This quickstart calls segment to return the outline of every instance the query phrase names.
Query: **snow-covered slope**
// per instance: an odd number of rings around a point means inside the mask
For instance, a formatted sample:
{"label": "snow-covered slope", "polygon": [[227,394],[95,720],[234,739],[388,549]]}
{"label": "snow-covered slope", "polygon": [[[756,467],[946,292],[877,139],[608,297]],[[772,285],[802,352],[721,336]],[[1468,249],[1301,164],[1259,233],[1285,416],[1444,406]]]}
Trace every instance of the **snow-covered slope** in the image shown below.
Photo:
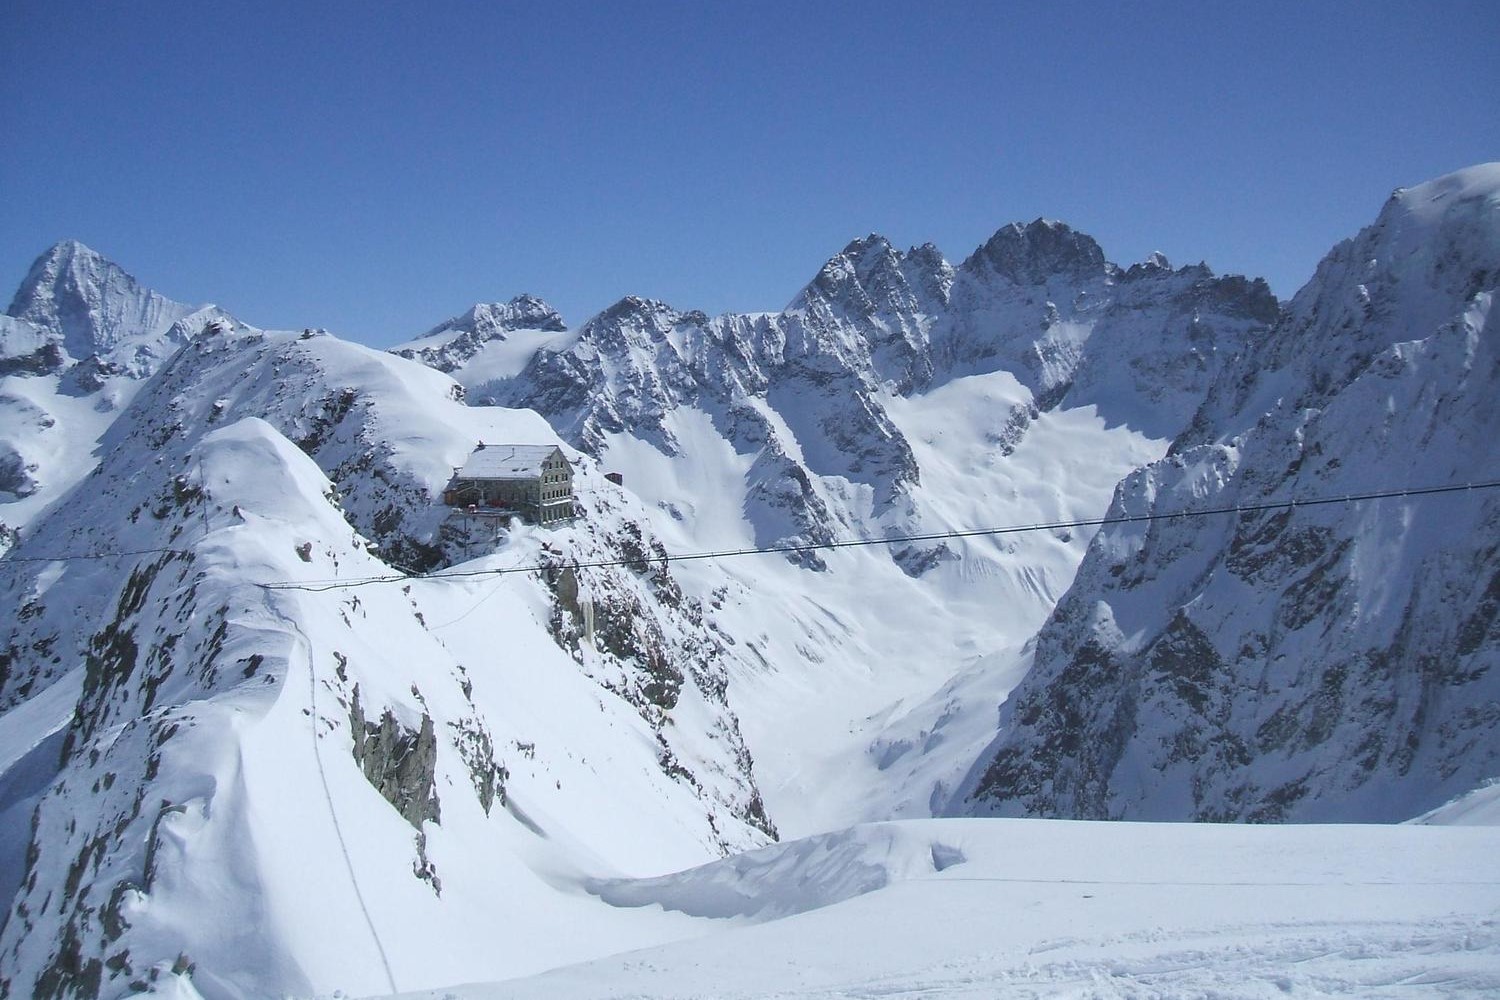
{"label": "snow-covered slope", "polygon": [[999,736],[974,769],[961,808],[1005,815],[1242,820],[1401,820],[1438,805],[1500,772],[1500,493],[1494,490],[1172,519],[1179,512],[1499,479],[1500,345],[1492,315],[1500,280],[1500,166],[1491,163],[1395,193],[1373,225],[1332,251],[1274,329],[1227,369],[1170,454],[1127,478],[1117,489],[1111,514],[1154,514],[1163,519],[1109,528],[1096,537],[1073,585],[1035,641],[1031,672],[1002,707]]}
{"label": "snow-covered slope", "polygon": [[[113,995],[190,979],[205,996],[305,994],[341,988],[370,992],[519,973],[590,955],[589,921],[621,944],[658,939],[672,918],[620,926],[570,898],[566,873],[657,873],[767,842],[771,834],[725,692],[724,646],[711,617],[653,558],[657,545],[638,506],[583,463],[585,520],[560,532],[514,527],[498,541],[446,527],[434,495],[477,440],[556,440],[535,414],[463,407],[453,381],[420,365],[328,338],[217,327],[199,336],[150,381],[105,435],[100,467],[29,530],[2,566],[0,601],[18,611],[0,635],[0,742],[8,760],[0,806],[8,822],[0,869],[8,905],[0,943],[0,976],[11,996]],[[328,590],[329,582],[393,576],[393,563],[439,566],[472,547],[482,554],[463,571],[542,566],[512,575],[406,579]],[[580,637],[575,617],[583,595],[596,609],[593,646]],[[630,565],[577,569],[571,564],[622,560]]]}
{"label": "snow-covered slope", "polygon": [[1496,827],[1242,826],[949,819],[869,825],[776,846],[665,878],[591,885],[603,899],[647,919],[660,906],[715,928],[710,936],[635,951],[517,981],[454,987],[412,996],[428,1000],[566,1000],[723,998],[730,1000],[889,998],[896,1000],[987,1000],[991,998],[1302,997],[1485,997],[1500,991],[1500,935],[1493,920],[1500,894],[1492,873],[1500,832]]}

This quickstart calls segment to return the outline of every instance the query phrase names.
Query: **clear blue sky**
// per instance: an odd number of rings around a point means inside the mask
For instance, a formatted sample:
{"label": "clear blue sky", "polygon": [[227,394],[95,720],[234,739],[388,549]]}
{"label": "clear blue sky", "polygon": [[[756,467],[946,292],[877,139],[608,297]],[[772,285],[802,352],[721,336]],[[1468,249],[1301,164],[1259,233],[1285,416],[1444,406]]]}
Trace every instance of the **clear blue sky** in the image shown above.
{"label": "clear blue sky", "polygon": [[1058,217],[1098,238],[1109,258],[1127,264],[1159,248],[1173,260],[1268,277],[1278,294],[1292,294],[1332,244],[1370,221],[1391,189],[1500,155],[1500,5],[1491,2],[1335,3],[595,3],[95,3],[11,0],[0,7],[0,299],[6,300],[34,257],[59,238],[80,238],[172,298],[217,303],[261,327],[320,326],[380,346],[417,334],[469,305],[529,291],[551,301],[574,324],[628,293],[710,311],[778,309],[849,239],[876,230],[903,246],[932,240],[956,263],[1006,222]]}

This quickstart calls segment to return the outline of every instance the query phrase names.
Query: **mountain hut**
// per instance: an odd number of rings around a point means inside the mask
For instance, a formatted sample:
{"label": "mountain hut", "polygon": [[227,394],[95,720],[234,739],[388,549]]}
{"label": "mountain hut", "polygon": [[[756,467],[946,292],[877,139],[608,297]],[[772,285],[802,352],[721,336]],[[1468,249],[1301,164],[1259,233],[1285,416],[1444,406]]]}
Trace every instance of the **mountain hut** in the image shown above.
{"label": "mountain hut", "polygon": [[446,504],[490,514],[512,513],[531,523],[546,525],[572,519],[576,514],[572,467],[560,449],[553,445],[486,444],[481,442],[464,465],[456,470],[442,495]]}

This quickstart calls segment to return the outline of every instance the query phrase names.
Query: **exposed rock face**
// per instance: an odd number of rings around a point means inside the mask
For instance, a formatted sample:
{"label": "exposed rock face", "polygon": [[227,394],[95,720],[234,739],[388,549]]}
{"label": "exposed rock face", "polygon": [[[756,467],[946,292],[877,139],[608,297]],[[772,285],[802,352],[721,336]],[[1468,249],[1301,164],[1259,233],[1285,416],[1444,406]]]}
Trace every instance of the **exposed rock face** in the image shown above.
{"label": "exposed rock face", "polygon": [[1035,641],[1034,668],[1002,708],[1000,736],[974,770],[961,810],[1008,815],[1270,821],[1401,820],[1443,803],[1500,770],[1500,544],[1500,496],[1493,491],[1170,519],[1178,512],[1500,478],[1490,427],[1500,426],[1500,345],[1491,314],[1500,279],[1500,166],[1468,170],[1394,195],[1374,225],[1332,251],[1277,325],[1227,368],[1168,456],[1120,483],[1111,514],[1162,516],[1148,524],[1107,528],[1096,537],[1074,584]]}
{"label": "exposed rock face", "polygon": [[[629,297],[586,322],[571,341],[538,351],[517,375],[491,378],[482,363],[470,368],[438,362],[467,385],[470,400],[535,409],[580,450],[599,456],[618,435],[645,440],[669,457],[681,453],[674,413],[704,413],[739,454],[750,456],[744,511],[761,545],[804,544],[828,538],[841,523],[883,524],[889,531],[909,527],[910,492],[922,479],[914,451],[887,411],[889,398],[926,392],[965,375],[1009,369],[1030,389],[1041,407],[1096,405],[1109,421],[1128,423],[1155,437],[1170,437],[1186,424],[1224,361],[1277,318],[1278,305],[1263,281],[1215,277],[1202,265],[1174,271],[1158,256],[1125,272],[1107,262],[1095,241],[1063,224],[1042,221],[1004,228],[955,270],[931,244],[902,252],[876,234],[854,241],[832,258],[782,313],[709,316]],[[1024,419],[1012,427],[1016,439],[1026,432]]]}
{"label": "exposed rock face", "polygon": [[1098,280],[1106,271],[1106,262],[1101,249],[1094,240],[1064,224],[1038,219],[1025,226],[1014,223],[1001,228],[965,262],[964,269],[973,274],[988,273],[1018,286],[1042,285],[1056,279],[1082,283]]}
{"label": "exposed rock face", "polygon": [[[701,600],[686,595],[668,570],[665,549],[639,521],[626,520],[615,531],[600,531],[599,523],[610,523],[617,512],[609,496],[589,497],[589,519],[575,530],[588,535],[595,559],[622,565],[587,566],[549,552],[543,577],[553,596],[549,627],[556,644],[568,651],[591,678],[633,707],[653,732],[659,747],[657,764],[665,774],[691,786],[702,800],[717,831],[721,814],[775,838],[777,831],[753,785],[748,797],[726,796],[704,783],[687,765],[693,746],[706,734],[678,732],[673,720],[681,705],[691,717],[702,717],[706,707],[711,729],[707,736],[727,753],[722,766],[750,775],[754,764],[729,703],[725,644]],[[585,622],[592,622],[592,643]]]}
{"label": "exposed rock face", "polygon": [[393,711],[388,708],[376,723],[368,722],[360,703],[359,686],[355,684],[349,710],[353,757],[371,784],[419,832],[424,821],[440,822],[441,810],[435,787],[437,742],[431,717],[423,712],[418,728],[410,728],[397,720]]}

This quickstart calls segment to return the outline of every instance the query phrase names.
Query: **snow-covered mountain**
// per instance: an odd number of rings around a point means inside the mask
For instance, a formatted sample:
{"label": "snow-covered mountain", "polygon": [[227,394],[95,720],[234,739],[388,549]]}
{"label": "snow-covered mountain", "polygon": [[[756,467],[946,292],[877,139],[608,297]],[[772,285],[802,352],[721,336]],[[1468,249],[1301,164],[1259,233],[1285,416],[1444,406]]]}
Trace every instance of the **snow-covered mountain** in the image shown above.
{"label": "snow-covered mountain", "polygon": [[[1164,453],[1170,438],[1186,425],[1221,366],[1276,319],[1278,305],[1263,282],[1214,275],[1202,264],[1173,270],[1160,255],[1126,269],[1109,264],[1095,241],[1059,222],[1005,226],[956,268],[930,245],[902,252],[874,234],[849,244],[779,313],[709,316],[629,297],[571,331],[556,329],[552,311],[533,306],[547,328],[490,327],[483,348],[474,352],[476,323],[461,318],[394,350],[446,370],[467,386],[469,403],[528,407],[542,414],[565,439],[625,476],[626,486],[656,509],[658,530],[676,552],[799,545],[1096,517],[1121,476]],[[683,566],[683,578],[704,598],[723,594],[722,622],[752,649],[754,666],[734,683],[768,803],[784,829],[804,834],[860,819],[929,815],[992,736],[992,705],[1016,679],[1014,648],[1039,627],[1071,580],[1090,533],[1076,530],[792,553],[789,573],[776,555]]]}
{"label": "snow-covered mountain", "polygon": [[[467,385],[472,400],[536,409],[577,448],[604,457],[620,434],[646,441],[669,458],[683,453],[681,422],[698,413],[750,464],[744,475],[745,513],[759,545],[827,541],[836,535],[906,530],[923,523],[912,496],[924,473],[909,440],[891,413],[893,407],[963,378],[1009,372],[1024,388],[1023,399],[988,420],[1002,450],[1015,448],[1038,411],[1094,405],[1108,425],[1123,424],[1151,438],[1168,439],[1185,425],[1222,363],[1276,318],[1277,303],[1263,282],[1216,277],[1201,265],[1172,270],[1160,256],[1125,270],[1108,263],[1095,241],[1061,223],[1041,221],[1005,227],[956,269],[931,244],[902,253],[879,235],[856,240],[828,262],[782,313],[710,317],[628,297],[565,337],[505,337],[526,321],[532,331],[559,332],[556,314],[532,299],[479,308],[396,350],[452,373]],[[932,556],[909,556],[914,573]],[[518,355],[516,338],[529,347],[529,356]]]}
{"label": "snow-covered mountain", "polygon": [[[750,757],[725,699],[727,649],[708,610],[678,588],[636,501],[581,462],[583,520],[564,531],[517,528],[479,539],[448,522],[436,494],[479,440],[557,440],[535,414],[462,406],[456,383],[420,365],[321,335],[274,334],[219,323],[181,349],[108,428],[98,469],[28,529],[4,563],[0,602],[17,611],[0,634],[0,745],[5,752],[3,873],[7,910],[0,942],[0,978],[10,996],[114,995],[187,977],[206,995],[379,991],[539,969],[588,951],[569,927],[578,904],[552,885],[568,869],[600,874],[665,871],[764,843],[775,834],[754,788]],[[484,555],[465,570],[538,567],[504,576],[404,579],[396,569],[442,566],[472,548]],[[593,643],[578,628],[582,598],[594,606]],[[386,581],[330,590],[329,582],[374,577]]]}
{"label": "snow-covered mountain", "polygon": [[[1120,268],[1087,236],[1056,221],[1007,226],[955,267],[930,245],[901,252],[877,235],[853,241],[779,312],[711,317],[629,297],[574,329],[533,296],[477,306],[387,354],[316,332],[273,333],[162,298],[78,244],[60,244],[36,263],[0,326],[0,609],[0,929],[0,996],[221,997],[389,993],[520,976],[659,944],[645,965],[623,958],[518,985],[519,995],[601,995],[609,990],[708,989],[732,950],[771,947],[790,972],[742,972],[748,989],[925,989],[951,980],[902,963],[961,960],[1020,883],[1051,920],[960,972],[980,989],[1013,987],[1067,928],[1178,945],[1211,924],[1214,950],[1241,953],[1245,926],[1282,937],[1280,956],[1337,943],[1379,951],[1382,974],[1402,971],[1418,937],[1439,951],[1452,980],[1482,989],[1497,945],[1473,915],[1492,911],[1493,883],[1465,881],[1495,840],[1488,832],[1362,831],[1350,872],[1327,868],[1328,834],[930,819],[939,811],[1127,818],[1483,821],[1500,761],[1496,677],[1500,502],[1489,492],[1159,520],[1143,525],[965,534],[970,529],[1075,522],[1500,477],[1491,443],[1500,362],[1487,319],[1500,273],[1500,167],[1489,165],[1398,193],[1373,227],[1336,249],[1285,310],[1261,282],[1151,260]],[[580,519],[555,530],[467,521],[440,503],[441,487],[480,441],[561,444],[576,466]],[[907,926],[900,901],[953,913],[950,945],[888,946],[877,983],[845,955],[817,985],[796,968],[833,935]],[[1172,880],[1233,880],[1254,897],[1254,917],[1211,915],[1210,893]],[[1352,924],[1399,882],[1423,898],[1377,932]],[[1039,993],[1097,964],[1093,937],[1047,968]],[[1166,890],[1192,905],[1170,933],[1135,916]],[[1083,922],[1075,889],[1133,875],[1145,885],[1109,888]],[[1293,881],[1323,916],[1277,924]],[[1147,859],[1128,872],[1091,867],[1112,844]],[[854,539],[877,544],[790,552],[744,550]],[[1222,987],[1215,975],[1184,965],[1182,989]],[[1340,982],[1362,982],[1351,963],[1322,964]],[[702,950],[685,941],[746,924]],[[1250,973],[1283,989],[1270,958]]]}
{"label": "snow-covered mountain", "polygon": [[142,286],[121,268],[76,241],[61,241],[36,260],[0,321],[0,552],[11,544],[17,532],[94,467],[97,439],[146,378],[210,322],[230,320],[217,306],[187,307]]}
{"label": "snow-covered mountain", "polygon": [[212,319],[225,317],[213,306],[186,306],[144,287],[120,267],[77,241],[62,241],[36,260],[5,313],[9,319],[0,331],[0,371],[54,372],[93,359],[93,378],[116,373],[147,377]]}
{"label": "snow-covered mountain", "polygon": [[1433,807],[1500,773],[1500,496],[1495,490],[1197,517],[1170,517],[1199,510],[1500,479],[1500,347],[1491,313],[1500,282],[1500,166],[1491,163],[1395,193],[1373,225],[1332,250],[1274,328],[1226,369],[1171,453],[1122,481],[1110,515],[1156,515],[1156,521],[1108,527],[1094,539],[1076,580],[1034,642],[1034,666],[1002,707],[999,735],[977,766],[956,808],[985,814],[1205,820],[1401,820]]}
{"label": "snow-covered mountain", "polygon": [[435,327],[409,346],[393,349],[393,353],[419,361],[442,372],[452,372],[465,366],[489,345],[506,341],[517,331],[564,332],[566,328],[561,316],[546,303],[531,295],[520,295],[505,303],[481,303]]}

